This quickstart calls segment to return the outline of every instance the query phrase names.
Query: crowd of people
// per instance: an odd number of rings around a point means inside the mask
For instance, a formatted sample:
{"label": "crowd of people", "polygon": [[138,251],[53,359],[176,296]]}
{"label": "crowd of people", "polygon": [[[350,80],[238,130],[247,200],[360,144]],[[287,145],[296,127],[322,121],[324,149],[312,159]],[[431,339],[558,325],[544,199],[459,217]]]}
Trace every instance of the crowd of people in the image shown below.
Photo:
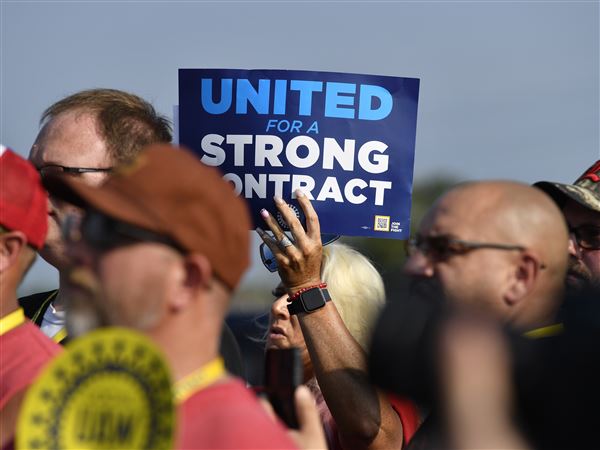
{"label": "crowd of people", "polygon": [[[281,281],[275,289],[265,341],[265,349],[299,348],[303,383],[294,398],[300,428],[288,429],[243,381],[240,348],[225,321],[232,295],[251,260],[249,232],[252,226],[247,206],[216,169],[204,165],[190,151],[172,146],[170,124],[148,102],[130,93],[109,89],[80,91],[50,106],[42,115],[41,128],[26,161],[7,148],[0,148],[1,191],[0,196],[0,308],[0,446],[10,448],[14,445],[16,422],[26,391],[46,364],[63,351],[62,344],[99,327],[126,327],[148,336],[164,354],[173,376],[177,414],[176,449],[328,448],[337,449],[536,448],[540,445],[515,399],[519,393],[512,376],[510,334],[535,342],[553,342],[568,334],[578,321],[564,321],[566,304],[577,312],[577,300],[564,300],[574,292],[599,301],[600,277],[600,160],[572,184],[544,181],[531,186],[511,181],[464,182],[447,191],[431,206],[409,243],[404,272],[410,279],[410,291],[386,293],[381,276],[365,256],[341,242],[323,245],[318,216],[309,198],[300,190],[295,193],[307,221],[304,227],[284,199],[275,196],[272,211],[261,210],[264,226],[255,230],[270,251]],[[386,307],[431,296],[449,312],[436,330],[432,367],[437,367],[437,378],[419,376],[427,345],[414,347],[426,327],[406,309],[399,315]],[[38,253],[59,272],[59,288],[17,299],[17,288]],[[598,367],[597,343],[585,356],[593,367]],[[274,217],[277,212],[287,222],[288,233]],[[541,421],[551,434],[554,420]]]}

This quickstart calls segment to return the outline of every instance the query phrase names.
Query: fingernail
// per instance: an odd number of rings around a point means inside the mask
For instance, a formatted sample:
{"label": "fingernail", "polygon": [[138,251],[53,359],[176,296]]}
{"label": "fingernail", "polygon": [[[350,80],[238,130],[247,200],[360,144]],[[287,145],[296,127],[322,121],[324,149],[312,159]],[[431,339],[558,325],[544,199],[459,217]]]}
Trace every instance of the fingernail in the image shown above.
{"label": "fingernail", "polygon": [[261,235],[265,233],[263,229],[259,227],[258,227],[254,230],[260,235]]}
{"label": "fingernail", "polygon": [[275,203],[279,204],[283,203],[283,199],[279,196],[277,195],[276,194],[273,198],[275,202]]}
{"label": "fingernail", "polygon": [[262,208],[264,209],[261,209],[260,213],[263,218],[267,218],[269,217],[269,213],[266,209]]}
{"label": "fingernail", "polygon": [[297,198],[299,197],[303,197],[304,195],[304,194],[301,189],[297,189],[295,192],[295,194]]}

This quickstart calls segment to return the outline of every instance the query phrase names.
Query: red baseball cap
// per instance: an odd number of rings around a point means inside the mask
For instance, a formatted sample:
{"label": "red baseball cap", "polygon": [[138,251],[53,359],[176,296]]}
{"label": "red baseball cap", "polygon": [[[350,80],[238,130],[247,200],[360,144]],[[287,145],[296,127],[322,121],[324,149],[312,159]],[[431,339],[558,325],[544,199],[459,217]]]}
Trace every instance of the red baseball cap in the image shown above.
{"label": "red baseball cap", "polygon": [[47,216],[48,206],[47,194],[41,183],[40,176],[32,164],[9,149],[0,144],[0,224],[7,229],[23,232],[31,246],[39,250],[44,246],[47,230]]}

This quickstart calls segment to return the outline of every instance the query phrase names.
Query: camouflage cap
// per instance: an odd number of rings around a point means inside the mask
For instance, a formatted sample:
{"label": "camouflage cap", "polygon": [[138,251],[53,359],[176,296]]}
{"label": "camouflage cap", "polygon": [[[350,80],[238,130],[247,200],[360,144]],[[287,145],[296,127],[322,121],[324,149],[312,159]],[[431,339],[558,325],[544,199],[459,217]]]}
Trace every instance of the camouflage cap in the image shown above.
{"label": "camouflage cap", "polygon": [[544,181],[533,184],[542,190],[552,197],[559,207],[563,206],[567,199],[574,200],[586,208],[600,213],[600,160],[598,160],[588,169],[572,184],[566,184]]}

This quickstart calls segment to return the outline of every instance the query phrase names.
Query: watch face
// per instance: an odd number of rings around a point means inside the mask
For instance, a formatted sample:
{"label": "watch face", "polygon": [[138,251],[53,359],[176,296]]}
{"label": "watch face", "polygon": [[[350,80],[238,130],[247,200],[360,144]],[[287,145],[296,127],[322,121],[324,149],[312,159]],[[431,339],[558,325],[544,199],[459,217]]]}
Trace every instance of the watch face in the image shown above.
{"label": "watch face", "polygon": [[303,304],[304,308],[306,312],[311,312],[325,306],[326,301],[321,290],[317,288],[309,290],[302,294],[301,294],[300,298]]}

